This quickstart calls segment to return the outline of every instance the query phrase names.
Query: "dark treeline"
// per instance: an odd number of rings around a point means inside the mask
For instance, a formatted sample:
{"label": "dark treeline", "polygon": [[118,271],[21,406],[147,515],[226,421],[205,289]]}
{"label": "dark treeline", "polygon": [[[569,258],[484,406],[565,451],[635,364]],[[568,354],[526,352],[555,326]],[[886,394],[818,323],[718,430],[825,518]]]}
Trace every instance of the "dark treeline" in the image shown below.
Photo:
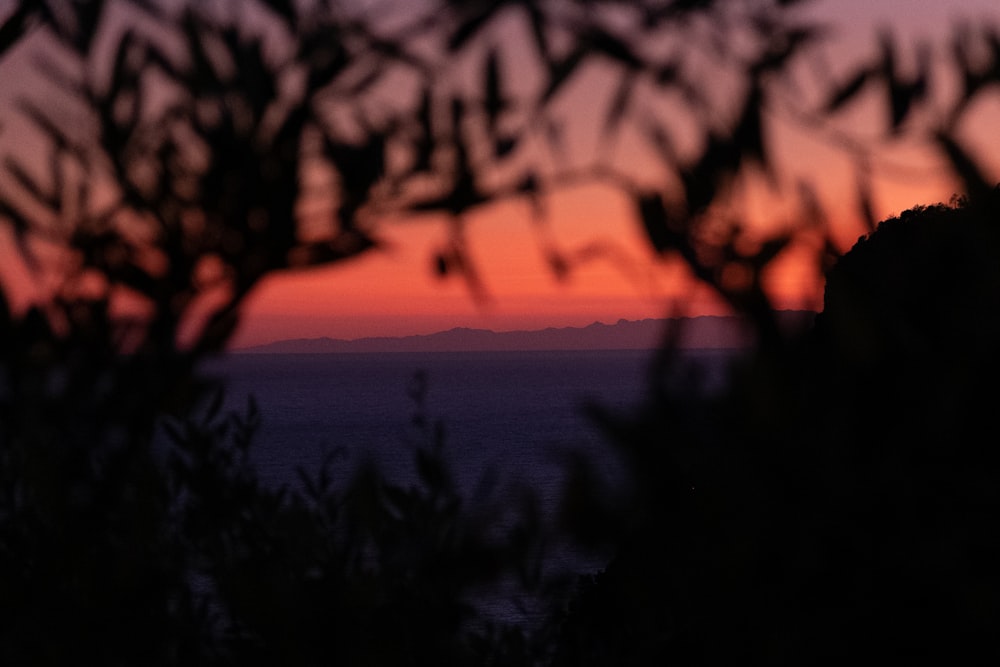
{"label": "dark treeline", "polygon": [[[0,216],[11,244],[0,299],[0,659],[3,664],[213,664],[488,665],[809,664],[857,661],[996,662],[1000,595],[995,429],[999,195],[959,137],[963,121],[1000,75],[1000,36],[991,25],[957,29],[948,55],[900,68],[913,46],[885,34],[871,63],[815,82],[822,93],[789,116],[818,129],[870,91],[884,102],[883,137],[925,139],[964,193],[947,205],[919,206],[879,224],[841,257],[811,184],[786,181],[767,142],[768,119],[797,65],[817,63],[825,34],[796,1],[598,2],[434,2],[356,7],[331,2],[163,3],[147,0],[57,3],[21,0],[1,19],[0,71],[43,83],[16,96],[0,130],[26,132],[3,156]],[[667,336],[651,369],[646,401],[628,416],[589,405],[589,415],[629,466],[629,485],[622,496],[597,488],[587,460],[572,461],[557,525],[546,524],[530,489],[514,507],[491,496],[462,498],[449,471],[444,427],[424,411],[425,377],[411,384],[417,480],[407,486],[386,482],[375,465],[362,466],[346,485],[332,484],[334,457],[284,490],[261,486],[248,459],[259,418],[254,402],[236,414],[222,410],[224,389],[201,376],[201,364],[224,350],[253,286],[272,272],[328,265],[377,249],[380,225],[412,214],[442,217],[449,235],[430,263],[434,272],[466,281],[473,299],[489,289],[466,248],[465,213],[510,197],[527,199],[555,279],[594,256],[618,256],[609,245],[564,248],[547,227],[546,195],[580,181],[612,184],[628,198],[653,251],[686,267],[745,320],[755,342],[734,364],[728,391],[704,397],[677,359],[677,341]],[[823,312],[802,332],[781,327],[763,275],[787,247],[811,238],[816,269],[827,277]],[[558,104],[596,63],[611,67],[610,86],[587,93],[606,110],[591,160],[581,168]],[[747,181],[759,176],[800,203],[798,219],[766,238],[739,212]],[[471,601],[502,583],[547,604],[546,620],[525,628],[482,619]],[[606,568],[578,579],[549,575],[546,549],[558,540],[614,553]],[[616,150],[621,137],[636,132],[665,169],[664,183],[651,188]],[[857,164],[859,210],[872,211],[868,179],[876,146],[861,146],[830,130],[831,140]],[[721,103],[705,82],[705,68],[737,84]],[[932,63],[957,75],[959,90],[945,94],[930,75]],[[41,296],[24,308],[20,273],[28,274]],[[524,66],[541,82],[530,90],[517,84]],[[695,149],[676,148],[694,131]]]}

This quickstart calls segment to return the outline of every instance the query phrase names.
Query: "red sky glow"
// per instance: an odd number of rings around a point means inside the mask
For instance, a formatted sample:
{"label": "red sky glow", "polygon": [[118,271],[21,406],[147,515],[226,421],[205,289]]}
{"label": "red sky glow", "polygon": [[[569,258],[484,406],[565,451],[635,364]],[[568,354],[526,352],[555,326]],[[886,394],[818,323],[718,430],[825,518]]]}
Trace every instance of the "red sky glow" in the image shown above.
{"label": "red sky glow", "polygon": [[[429,332],[460,326],[506,330],[566,326],[671,315],[723,312],[723,308],[705,289],[696,289],[683,268],[652,256],[625,201],[601,187],[562,195],[551,221],[551,237],[566,251],[592,243],[613,245],[615,250],[576,265],[567,278],[559,280],[547,266],[525,206],[504,205],[472,218],[469,230],[471,249],[489,298],[476,300],[460,278],[434,276],[430,258],[443,237],[441,225],[423,223],[388,225],[384,232],[390,244],[348,264],[299,275],[275,276],[260,287],[247,308],[245,321],[233,343],[238,346],[281,338],[326,336],[344,338]],[[874,52],[878,30],[887,29],[907,39],[934,38],[957,21],[955,3],[907,0],[885,1],[816,2],[810,11],[830,20],[838,31],[829,52],[838,71],[847,71],[849,64]],[[775,156],[816,188],[831,220],[837,242],[845,251],[864,231],[851,164],[840,152],[806,130],[784,127],[771,136]],[[947,171],[936,156],[918,146],[901,145],[884,153],[885,167],[872,180],[872,203],[879,220],[915,205],[947,202],[958,186],[939,176]],[[822,285],[806,253],[792,250],[779,260],[766,278],[779,307],[814,308],[820,306]],[[984,161],[994,167],[981,143],[996,133],[987,131],[998,109],[983,109],[966,132],[977,141]],[[1000,14],[994,1],[963,2],[961,16],[997,18]],[[782,202],[763,194],[757,203],[760,218],[780,225]],[[864,108],[847,115],[845,124],[856,130],[858,120],[880,112],[874,99]],[[673,307],[682,301],[688,305],[682,312]]]}
{"label": "red sky glow", "polygon": [[[459,326],[507,330],[586,325],[592,322],[725,312],[715,296],[695,284],[679,261],[654,256],[642,235],[627,198],[606,183],[563,189],[546,202],[547,226],[534,225],[527,202],[507,201],[470,213],[466,220],[468,249],[482,284],[478,292],[459,276],[437,276],[433,270],[434,253],[448,240],[442,220],[386,220],[377,230],[383,245],[351,261],[321,269],[275,274],[264,280],[251,295],[232,346],[241,347],[287,338],[392,336],[433,332]],[[780,102],[769,125],[768,148],[782,172],[782,189],[776,193],[758,184],[744,184],[743,212],[764,230],[777,231],[794,219],[799,205],[796,183],[807,183],[825,209],[839,249],[847,250],[864,231],[853,163],[824,133],[785,122]],[[947,48],[939,39],[962,17],[1000,22],[1000,8],[995,0],[971,0],[960,3],[911,0],[824,0],[807,5],[808,13],[830,23],[835,31],[823,56],[832,75],[848,76],[852,65],[876,54],[879,30],[888,30],[911,44],[920,39],[938,39],[935,49]],[[938,156],[923,146],[903,142],[879,152],[872,171],[871,198],[875,216],[880,219],[916,205],[947,201],[959,186],[941,176],[949,172]],[[808,235],[777,261],[764,278],[779,308],[818,308],[823,287],[809,252]],[[977,108],[962,131],[971,151],[1000,179],[1000,141],[994,127],[1000,114],[1000,94],[994,94]],[[860,139],[877,134],[874,121],[884,111],[876,98],[843,113],[841,129]],[[639,146],[618,157],[639,173],[656,174],[654,162]],[[577,122],[600,122],[601,113],[569,97],[566,114]],[[7,261],[0,278],[28,294],[28,275]],[[15,96],[35,83],[10,75],[0,105],[10,107]],[[563,277],[554,273],[545,253],[554,250],[570,262],[571,270]],[[0,139],[15,154],[20,142],[16,121],[10,121]],[[6,232],[0,236],[0,253],[9,258],[14,252]],[[533,85],[529,75],[519,85]],[[803,82],[814,74],[803,70]],[[810,101],[790,98],[792,104]]]}

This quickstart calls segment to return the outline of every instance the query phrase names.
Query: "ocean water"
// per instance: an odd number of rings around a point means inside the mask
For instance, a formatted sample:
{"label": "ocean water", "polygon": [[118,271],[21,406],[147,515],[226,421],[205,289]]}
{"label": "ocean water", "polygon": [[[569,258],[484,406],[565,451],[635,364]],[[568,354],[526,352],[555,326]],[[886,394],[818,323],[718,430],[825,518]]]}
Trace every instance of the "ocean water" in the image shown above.
{"label": "ocean water", "polygon": [[[213,363],[207,370],[225,381],[227,407],[238,410],[246,407],[248,395],[256,397],[262,424],[252,450],[252,460],[264,484],[298,484],[297,468],[314,472],[328,451],[337,450],[334,479],[344,482],[358,463],[371,457],[390,480],[404,484],[415,481],[414,446],[427,442],[427,433],[414,425],[414,414],[423,414],[427,424],[440,424],[445,455],[463,498],[478,492],[485,480],[493,480],[500,493],[526,485],[539,498],[543,515],[552,518],[566,478],[567,454],[586,456],[611,490],[626,478],[612,442],[586,417],[583,407],[588,401],[625,415],[640,407],[647,387],[652,351],[621,351],[500,352],[355,354],[234,354]],[[549,565],[556,569],[594,572],[606,564],[607,555],[554,550]],[[502,592],[479,600],[490,616],[508,621],[524,621],[525,607]],[[709,384],[722,383],[725,352],[703,351],[687,355],[709,373]]]}
{"label": "ocean water", "polygon": [[[253,451],[258,472],[267,484],[297,483],[296,467],[313,471],[329,449],[340,449],[338,466],[346,473],[367,456],[375,459],[390,478],[406,482],[414,447],[423,437],[412,421],[417,412],[443,427],[445,451],[461,488],[471,489],[489,469],[507,480],[543,481],[561,468],[567,452],[574,451],[601,458],[610,453],[608,440],[586,418],[582,406],[589,401],[626,413],[638,406],[643,396],[650,356],[647,351],[340,354],[236,354],[213,363],[209,373],[225,380],[227,406],[236,410],[246,405],[248,395],[254,395],[261,413],[261,426]],[[423,396],[422,407],[414,397],[419,393]]]}

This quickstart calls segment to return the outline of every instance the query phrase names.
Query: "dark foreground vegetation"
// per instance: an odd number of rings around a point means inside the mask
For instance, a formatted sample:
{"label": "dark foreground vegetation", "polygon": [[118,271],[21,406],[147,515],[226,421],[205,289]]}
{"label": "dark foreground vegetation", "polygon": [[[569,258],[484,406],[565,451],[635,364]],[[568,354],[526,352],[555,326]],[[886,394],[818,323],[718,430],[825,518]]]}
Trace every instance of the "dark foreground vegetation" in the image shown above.
{"label": "dark foreground vegetation", "polygon": [[633,458],[641,495],[627,510],[634,521],[614,561],[583,590],[560,639],[560,664],[732,664],[747,660],[775,664],[843,664],[856,661],[927,663],[992,661],[998,656],[994,636],[1000,616],[999,536],[995,528],[1000,511],[1000,455],[994,448],[998,323],[995,314],[1000,292],[1000,269],[986,257],[999,249],[994,200],[988,217],[966,205],[919,207],[882,223],[841,258],[829,271],[824,306],[813,327],[772,349],[762,345],[737,364],[730,393],[714,401],[688,400],[685,388],[652,402],[641,420],[606,423]]}
{"label": "dark foreground vegetation", "polygon": [[[873,63],[815,82],[821,95],[790,110],[780,100],[796,66],[809,63],[824,32],[797,13],[804,2],[429,2],[400,14],[317,2],[162,4],[150,0],[15,3],[0,25],[3,75],[27,71],[43,85],[20,92],[5,111],[3,132],[20,134],[5,150],[0,209],[7,245],[0,310],[0,664],[218,664],[481,665],[816,664],[865,661],[997,662],[1000,601],[996,427],[1000,197],[957,134],[976,100],[1000,80],[1000,38],[989,26],[959,30],[941,66],[958,76],[958,93],[935,87],[926,58],[900,68],[911,46],[885,35]],[[586,461],[573,461],[558,526],[545,524],[530,491],[517,506],[459,496],[448,469],[443,430],[422,409],[426,386],[418,376],[412,387],[418,478],[410,487],[387,483],[374,466],[365,466],[345,485],[331,484],[333,460],[284,491],[262,486],[248,460],[259,415],[253,403],[236,415],[222,410],[223,389],[201,376],[201,363],[225,348],[253,286],[272,272],[334,263],[377,248],[379,227],[405,215],[439,214],[450,234],[431,264],[442,276],[464,278],[474,299],[487,289],[466,248],[465,213],[509,197],[527,200],[556,278],[595,255],[616,256],[607,245],[563,248],[547,229],[546,195],[584,180],[620,188],[655,252],[684,265],[747,322],[756,343],[734,366],[731,385],[720,397],[699,395],[667,339],[651,371],[647,398],[636,414],[618,415],[591,405],[590,415],[629,464],[630,484],[622,496],[595,487]],[[881,96],[885,142],[907,136],[935,148],[963,192],[950,204],[914,208],[877,226],[841,258],[809,182],[787,182],[765,137],[770,112],[821,130],[864,91]],[[782,329],[765,287],[765,272],[788,247],[805,239],[827,279],[823,311],[806,331]],[[589,143],[569,134],[558,103],[594,62],[609,68],[603,119]],[[540,599],[551,612],[532,627],[506,626],[481,617],[471,602],[500,582]],[[766,236],[739,213],[753,179],[799,199],[797,218]],[[558,540],[615,553],[605,569],[574,583],[547,576],[546,547]],[[615,149],[621,136],[635,132],[664,168],[663,182],[652,188]],[[830,130],[831,140],[859,166],[859,210],[871,211],[867,178],[877,150]],[[705,80],[705,68],[734,85],[721,102]],[[18,271],[28,274],[39,295],[28,308]],[[513,71],[530,65],[538,84],[527,91]],[[583,166],[571,154],[578,141],[596,147]],[[678,148],[694,130],[698,146]],[[475,82],[455,73],[467,63]]]}

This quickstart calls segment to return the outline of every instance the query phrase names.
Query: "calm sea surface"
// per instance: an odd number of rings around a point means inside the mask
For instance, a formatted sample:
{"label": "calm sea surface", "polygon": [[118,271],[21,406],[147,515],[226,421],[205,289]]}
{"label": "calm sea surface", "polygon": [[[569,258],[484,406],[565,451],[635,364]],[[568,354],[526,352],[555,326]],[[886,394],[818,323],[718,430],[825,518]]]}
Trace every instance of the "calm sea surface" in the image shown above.
{"label": "calm sea surface", "polygon": [[[356,463],[372,456],[389,479],[404,484],[414,480],[413,457],[414,445],[427,442],[427,435],[412,423],[422,386],[423,411],[429,423],[440,422],[444,431],[444,451],[460,490],[471,495],[485,479],[496,478],[498,488],[527,484],[540,498],[543,511],[552,512],[564,481],[566,454],[571,451],[589,457],[611,485],[622,476],[613,445],[585,416],[581,407],[589,401],[623,413],[637,409],[643,397],[652,353],[647,351],[569,351],[551,352],[338,354],[233,354],[210,365],[210,373],[227,381],[227,407],[244,410],[249,394],[254,396],[261,412],[261,427],[253,449],[253,460],[265,484],[297,484],[296,468],[314,472],[328,450],[339,449],[335,479],[346,480]],[[720,352],[695,353],[715,374],[721,373]],[[599,563],[575,563],[575,567],[598,569]],[[511,607],[500,605],[498,614],[509,618]],[[564,566],[575,558],[573,554],[563,554]]]}
{"label": "calm sea surface", "polygon": [[650,353],[645,351],[572,351],[556,352],[337,354],[232,355],[211,365],[211,372],[227,381],[227,405],[235,410],[245,406],[249,394],[256,398],[263,418],[253,454],[262,478],[269,483],[295,483],[295,468],[315,469],[327,449],[342,448],[344,470],[367,456],[375,457],[389,476],[407,477],[414,445],[422,437],[411,421],[419,409],[414,395],[419,386],[416,373],[425,377],[423,411],[428,419],[443,424],[446,451],[460,485],[469,489],[492,467],[504,478],[531,480],[561,467],[561,453],[572,449],[599,457],[610,453],[606,439],[589,423],[581,409],[586,400],[627,412],[641,401]]}

